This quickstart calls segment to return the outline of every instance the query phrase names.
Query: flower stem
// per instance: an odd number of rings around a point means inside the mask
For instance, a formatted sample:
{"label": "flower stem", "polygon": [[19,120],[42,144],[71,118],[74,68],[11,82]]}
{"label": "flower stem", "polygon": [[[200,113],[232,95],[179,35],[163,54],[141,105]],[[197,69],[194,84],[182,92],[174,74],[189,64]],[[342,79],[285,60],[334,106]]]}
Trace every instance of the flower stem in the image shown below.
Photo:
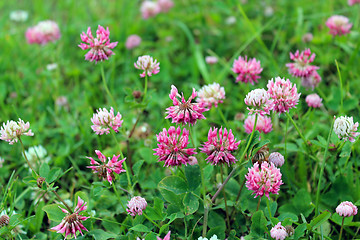
{"label": "flower stem", "polygon": [[340,231],[339,240],[341,240],[342,237],[343,227],[345,217],[343,217],[342,221],[341,230]]}
{"label": "flower stem", "polygon": [[[227,200],[226,197],[225,188],[223,188],[223,193],[225,205],[226,218],[228,226],[228,230],[230,231],[230,222],[228,212]],[[223,166],[222,163],[220,167],[221,175],[221,181],[223,185]]]}
{"label": "flower stem", "polygon": [[143,212],[142,214],[152,223],[158,228],[160,229],[160,226],[156,223]]}
{"label": "flower stem", "polygon": [[206,203],[204,201],[204,218],[203,226],[202,237],[206,238],[204,237],[206,237],[207,229],[208,217],[209,207],[207,206],[205,206]]}
{"label": "flower stem", "polygon": [[261,200],[262,197],[260,196],[257,206],[256,212],[257,210],[258,212],[260,204]]}
{"label": "flower stem", "polygon": [[240,160],[240,164],[243,159],[249,147],[251,142],[252,142],[253,137],[256,127],[258,118],[258,114],[255,115],[255,120],[252,132],[251,133],[249,140],[247,143],[246,147],[243,152],[241,157],[240,158],[239,162]]}
{"label": "flower stem", "polygon": [[55,195],[59,200],[60,201],[64,204],[64,206],[68,209],[70,213],[73,213],[72,209],[66,204],[66,203],[59,195],[54,189],[53,192]]}
{"label": "flower stem", "polygon": [[344,113],[343,112],[343,89],[342,78],[338,63],[336,59],[335,58],[335,62],[337,70],[339,76],[340,84],[340,114]]}
{"label": "flower stem", "polygon": [[228,123],[221,109],[220,108],[219,106],[218,109],[217,107],[220,116],[225,125],[228,127]]}
{"label": "flower stem", "polygon": [[326,160],[328,150],[331,136],[333,129],[333,124],[334,126],[335,117],[332,122],[331,127],[329,132],[327,141],[327,145],[324,151],[324,155],[319,177],[317,189],[316,198],[315,215],[316,217],[319,213],[319,209],[320,191],[320,187],[322,178],[324,171]]}
{"label": "flower stem", "polygon": [[287,117],[288,117],[288,118],[292,123],[295,128],[302,139],[306,147],[306,149],[308,149],[307,146],[308,146],[307,141],[303,135],[302,134],[300,130],[297,125],[293,119],[290,115],[289,112],[285,112]]}
{"label": "flower stem", "polygon": [[31,165],[25,153],[25,149],[22,141],[20,135],[18,138],[21,144],[22,148],[23,155],[25,159],[26,160],[29,167],[38,177],[39,175]]}
{"label": "flower stem", "polygon": [[269,219],[271,222],[271,216],[272,218],[271,214],[270,203],[270,201],[267,197],[267,206],[269,214]]}
{"label": "flower stem", "polygon": [[[126,162],[126,161],[122,164],[124,164],[124,169],[125,169],[128,182],[128,186],[130,195],[134,194],[132,192],[132,186],[130,177]],[[114,132],[112,130],[111,132],[113,137],[116,143],[119,148],[121,158],[124,159],[124,156],[122,152],[121,147],[118,141],[117,140],[117,139]]]}
{"label": "flower stem", "polygon": [[115,193],[116,197],[117,195],[118,200],[120,203],[124,211],[125,212],[126,212],[126,208],[124,206],[122,202],[119,194],[116,188],[116,187],[114,182],[113,184],[111,184]]}
{"label": "flower stem", "polygon": [[148,78],[147,73],[145,76],[144,92],[142,103],[144,103],[144,102],[146,98],[147,92]]}
{"label": "flower stem", "polygon": [[104,72],[104,68],[102,64],[101,65],[101,74],[104,87],[107,94],[110,98],[114,106],[118,111],[119,109],[118,110],[117,105],[110,91],[109,90],[107,85],[105,76]]}

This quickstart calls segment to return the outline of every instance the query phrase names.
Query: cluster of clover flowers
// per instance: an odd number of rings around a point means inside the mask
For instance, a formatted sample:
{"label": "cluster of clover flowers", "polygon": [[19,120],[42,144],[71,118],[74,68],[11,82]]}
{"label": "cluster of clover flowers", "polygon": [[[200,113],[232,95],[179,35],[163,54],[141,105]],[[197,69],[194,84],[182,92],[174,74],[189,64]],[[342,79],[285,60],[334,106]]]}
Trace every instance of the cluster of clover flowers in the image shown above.
{"label": "cluster of clover flowers", "polygon": [[[183,93],[180,95],[177,88],[172,85],[169,96],[172,101],[173,105],[166,109],[166,119],[172,119],[172,123],[180,124],[163,130],[157,135],[158,147],[154,150],[159,162],[164,162],[164,167],[171,167],[197,163],[195,144],[192,140],[193,148],[188,148],[191,129],[185,128],[195,124],[198,120],[205,119],[203,113],[216,106],[225,99],[225,90],[217,82],[203,87],[198,93],[194,88],[190,97],[186,100]],[[251,135],[239,161],[234,155],[241,141],[237,141],[231,129],[223,127],[209,129],[207,141],[203,143],[199,150],[207,155],[206,161],[214,165],[230,165],[243,160],[256,129],[257,123],[272,111],[280,114],[285,113],[290,119],[307,145],[307,142],[294,122],[288,112],[298,104],[300,95],[297,91],[296,84],[292,84],[289,79],[277,77],[268,81],[267,89],[256,89],[249,92],[244,100],[250,115],[253,119]],[[259,196],[258,208],[263,195],[270,199],[269,193],[278,194],[282,184],[280,168],[285,160],[279,152],[270,153],[269,162],[255,162],[253,167],[249,168],[245,177],[246,181],[246,187],[253,192],[255,198]],[[88,167],[102,179],[107,181],[112,185],[117,196],[116,186],[112,184],[116,178],[115,174],[127,173],[129,195],[133,194],[129,170],[120,148],[120,154],[108,158],[98,150],[94,150],[99,160],[99,162],[88,156],[90,163]],[[80,34],[83,42],[79,46],[82,50],[90,49],[85,56],[85,60],[99,62],[107,59],[115,53],[111,50],[117,45],[117,42],[110,42],[110,30],[99,26],[94,37],[89,26],[87,33]],[[67,209],[60,208],[66,215],[60,224],[51,229],[67,236],[77,237],[77,231],[82,235],[82,231],[87,231],[82,222],[89,218],[79,214],[87,209],[86,203],[79,197],[74,211],[69,207],[54,190],[53,192]],[[114,133],[118,133],[123,121],[120,112],[116,114],[112,106],[109,111],[105,108],[97,110],[91,119],[93,124],[91,128],[96,134],[100,135],[112,133],[116,141]],[[289,54],[294,63],[287,64],[290,73],[297,77],[310,78],[317,74],[318,67],[310,65],[315,56],[308,49],[301,53]],[[19,141],[22,146],[23,152],[25,152],[21,136],[34,136],[29,123],[19,119],[18,123],[12,120],[4,123],[0,130],[0,139],[13,144]],[[260,62],[255,59],[240,58],[234,62],[234,72],[238,74],[237,81],[255,83],[261,72]],[[339,138],[353,142],[360,133],[356,131],[359,123],[354,123],[352,117],[342,116],[334,121],[333,129]],[[133,66],[144,71],[139,75],[145,78],[145,87],[143,98],[144,100],[146,95],[148,78],[160,71],[159,62],[148,55],[139,58]],[[145,214],[143,212],[147,205],[146,200],[139,196],[133,196],[128,203],[126,211],[132,216]],[[348,201],[339,205],[336,211],[343,217],[357,214],[357,208]],[[283,230],[286,228],[279,223],[271,231],[271,236],[276,239],[284,239],[289,233]],[[233,170],[219,188],[211,200],[214,201],[229,179],[240,165]],[[41,183],[47,183],[30,164],[25,154],[22,154]],[[206,222],[209,206],[205,206],[203,238],[206,234]],[[102,65],[101,70],[105,88],[109,95],[113,99],[107,87],[103,72]],[[163,239],[170,239],[170,232]]]}

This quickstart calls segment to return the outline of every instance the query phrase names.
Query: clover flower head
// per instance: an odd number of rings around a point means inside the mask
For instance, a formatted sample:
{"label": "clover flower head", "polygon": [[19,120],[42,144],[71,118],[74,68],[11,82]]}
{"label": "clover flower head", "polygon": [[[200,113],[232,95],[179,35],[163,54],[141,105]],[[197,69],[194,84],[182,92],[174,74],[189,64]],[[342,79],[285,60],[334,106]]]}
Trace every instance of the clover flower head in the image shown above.
{"label": "clover flower head", "polygon": [[151,17],[153,17],[160,13],[161,9],[157,2],[152,1],[148,0],[146,0],[142,2],[140,9],[140,11],[142,15],[143,19],[147,19]]}
{"label": "clover flower head", "polygon": [[229,167],[231,163],[235,163],[237,160],[233,154],[234,151],[237,150],[240,143],[240,141],[236,142],[236,139],[233,134],[231,129],[228,131],[225,127],[223,130],[222,126],[219,131],[217,128],[210,129],[208,133],[208,141],[204,142],[200,150],[209,156],[205,159],[209,162],[207,163],[212,163],[213,165],[222,164],[227,164]]}
{"label": "clover flower head", "polygon": [[4,122],[2,127],[0,129],[0,139],[5,141],[12,145],[13,144],[18,141],[19,138],[23,135],[29,136],[33,136],[35,134],[31,131],[30,127],[30,123],[28,122],[25,123],[22,119],[18,118],[20,119],[16,122],[12,120],[10,122],[9,119],[6,123]]}
{"label": "clover flower head", "polygon": [[201,88],[198,92],[198,96],[196,100],[197,102],[202,103],[203,106],[209,108],[209,109],[213,106],[217,107],[218,103],[222,103],[223,101],[221,100],[225,99],[225,92],[224,87],[221,87],[220,84],[216,83],[211,83],[213,84],[206,85]]}
{"label": "clover flower head", "polygon": [[29,44],[35,44],[44,45],[48,43],[49,42],[53,42],[59,39],[61,35],[60,32],[59,28],[56,22],[49,20],[45,20],[47,21],[42,21],[40,22],[36,25],[27,29],[25,36]]}
{"label": "clover flower head", "polygon": [[88,219],[90,217],[87,217],[80,215],[81,212],[86,210],[87,209],[86,202],[79,197],[78,196],[78,200],[77,205],[72,213],[67,210],[60,207],[59,207],[66,215],[62,220],[60,224],[50,229],[60,233],[65,234],[65,240],[69,234],[72,237],[76,238],[77,231],[79,231],[81,235],[83,235],[82,230],[87,231],[89,231],[84,227],[82,222]]}
{"label": "clover flower head", "polygon": [[245,83],[249,83],[253,85],[254,85],[254,82],[257,83],[259,78],[260,78],[259,74],[261,73],[263,69],[261,68],[260,61],[258,61],[254,58],[248,60],[246,55],[245,58],[239,55],[239,58],[234,60],[232,71],[238,75],[236,79],[236,83],[240,81]]}
{"label": "clover flower head", "polygon": [[337,206],[336,211],[340,216],[345,217],[355,216],[357,214],[358,210],[358,209],[353,203],[348,201],[343,201],[345,202],[342,202]]}
{"label": "clover flower head", "polygon": [[205,58],[205,62],[210,65],[216,64],[218,62],[218,58],[215,56],[206,56]]}
{"label": "clover flower head", "polygon": [[128,36],[128,39],[127,37],[125,45],[127,49],[132,49],[140,45],[142,40],[141,37],[135,34]]}
{"label": "clover flower head", "polygon": [[127,172],[122,167],[123,162],[127,159],[125,158],[119,161],[120,155],[113,155],[112,159],[109,156],[107,160],[105,156],[105,155],[100,152],[99,150],[95,150],[96,155],[97,154],[98,158],[100,161],[100,163],[96,161],[91,157],[86,157],[91,160],[90,161],[91,166],[86,167],[92,169],[94,173],[98,173],[99,178],[106,180],[111,184],[115,178],[114,173],[119,174],[122,172]]}
{"label": "clover flower head", "polygon": [[142,215],[143,211],[147,207],[147,203],[145,199],[139,196],[134,196],[136,197],[130,198],[132,199],[128,202],[126,211],[132,216],[141,215]]}
{"label": "clover flower head", "polygon": [[352,23],[350,23],[348,18],[344,16],[340,15],[333,15],[326,21],[326,25],[329,29],[329,34],[333,35],[334,37],[337,35],[339,36],[344,35],[350,33],[350,29],[352,28]]}
{"label": "clover flower head", "polygon": [[158,148],[154,149],[155,153],[153,154],[158,156],[158,162],[163,161],[165,166],[169,167],[170,166],[180,166],[183,164],[187,165],[192,160],[188,157],[198,153],[195,152],[196,148],[186,148],[188,144],[189,136],[189,131],[184,128],[181,135],[181,129],[179,126],[177,129],[172,125],[169,130],[163,129],[163,131],[158,134],[157,137],[158,145],[157,143]]}
{"label": "clover flower head", "polygon": [[318,71],[314,71],[309,75],[311,76],[306,77],[302,77],[301,80],[301,85],[307,88],[308,89],[314,90],[314,88],[318,86],[321,81],[322,80],[320,75],[316,72]]}
{"label": "clover flower head", "polygon": [[275,80],[271,79],[272,80],[269,80],[267,85],[268,91],[267,91],[270,96],[274,101],[274,106],[273,110],[276,112],[281,113],[289,111],[289,109],[294,108],[295,108],[298,103],[301,94],[297,92],[296,84],[292,84],[289,79],[281,78],[276,76]]}
{"label": "clover flower head", "polygon": [[306,102],[309,107],[318,108],[319,108],[323,105],[322,102],[322,98],[317,94],[316,93],[308,95],[305,99]]}
{"label": "clover flower head", "polygon": [[17,22],[25,22],[28,18],[28,12],[23,10],[18,10],[10,12],[10,20]]}
{"label": "clover flower head", "polygon": [[271,153],[268,160],[269,160],[269,162],[274,164],[276,168],[277,167],[281,167],[283,165],[285,161],[284,157],[281,153],[277,152],[272,152],[274,153]]}
{"label": "clover flower head", "polygon": [[257,161],[253,167],[248,169],[248,174],[245,176],[246,180],[246,187],[250,190],[255,194],[255,198],[258,196],[262,197],[264,195],[270,199],[269,193],[278,194],[280,187],[283,183],[281,179],[282,175],[280,169],[276,168],[274,164],[266,162],[262,162],[260,167]]}
{"label": "clover flower head", "polygon": [[160,9],[161,12],[165,13],[169,11],[174,5],[174,4],[173,0],[157,0],[157,4]]}
{"label": "clover flower head", "polygon": [[340,139],[344,139],[345,141],[349,140],[351,142],[355,142],[355,138],[360,135],[360,133],[356,131],[359,125],[359,123],[358,122],[354,123],[353,118],[354,117],[340,116],[335,120],[333,128],[334,128],[334,132],[337,134]]}
{"label": "clover flower head", "polygon": [[172,101],[174,106],[172,106],[166,109],[167,110],[165,119],[172,118],[172,123],[180,123],[185,124],[189,123],[191,124],[195,124],[197,120],[201,119],[205,119],[203,112],[207,110],[202,102],[196,103],[192,103],[192,100],[198,95],[194,88],[192,94],[186,102],[183,93],[180,95],[176,87],[172,84],[171,89],[169,96]]}
{"label": "clover flower head", "polygon": [[91,127],[94,132],[99,135],[103,135],[104,133],[108,134],[110,133],[110,129],[112,129],[116,132],[119,132],[119,128],[121,127],[123,122],[121,114],[120,115],[119,111],[115,117],[114,110],[111,106],[110,112],[105,108],[96,110],[96,113],[94,113],[92,119],[91,117],[91,121],[93,124]]}
{"label": "clover flower head", "polygon": [[96,32],[96,37],[94,38],[91,32],[91,28],[89,26],[86,33],[84,32],[80,35],[81,39],[84,43],[80,43],[78,46],[83,50],[85,50],[90,49],[90,50],[85,56],[85,60],[87,60],[91,62],[95,61],[96,64],[99,61],[108,60],[108,59],[111,55],[115,55],[115,54],[111,49],[115,48],[117,46],[118,42],[110,42],[110,32],[108,26],[106,29],[98,24],[98,28]]}
{"label": "clover flower head", "polygon": [[156,74],[159,73],[160,69],[160,64],[156,59],[154,60],[151,56],[147,55],[146,55],[138,57],[137,63],[136,61],[134,64],[135,68],[142,70],[144,70],[143,73],[140,74],[141,77],[145,77],[147,74],[150,78],[152,75],[152,74]]}
{"label": "clover flower head", "polygon": [[313,39],[313,34],[311,33],[307,33],[302,36],[302,41],[305,43],[311,42]]}
{"label": "clover flower head", "polygon": [[357,3],[360,3],[360,0],[348,0],[349,7],[350,6],[351,6]]}
{"label": "clover flower head", "polygon": [[[266,134],[272,131],[272,125],[271,118],[266,116],[258,115],[256,126],[256,129],[254,130],[258,130],[261,134],[262,131],[265,135]],[[245,119],[244,124],[245,132],[249,134],[252,133],[253,128],[255,123],[255,115],[250,115]]]}
{"label": "clover flower head", "polygon": [[271,237],[277,240],[284,240],[288,235],[286,231],[286,228],[281,225],[281,222],[278,223],[278,224],[273,227],[270,231],[270,233]]}
{"label": "clover flower head", "polygon": [[311,53],[310,49],[306,49],[300,53],[298,49],[295,53],[296,54],[290,53],[290,59],[295,62],[291,63],[287,63],[286,65],[288,68],[290,74],[296,77],[309,77],[312,73],[313,72],[320,68],[318,67],[310,64],[314,61],[315,57],[315,53],[311,54]]}
{"label": "clover flower head", "polygon": [[250,91],[246,96],[244,100],[245,104],[249,107],[246,108],[249,110],[249,114],[256,114],[264,116],[266,114],[270,114],[270,110],[272,110],[274,106],[274,101],[270,98],[270,94],[264,89],[257,89]]}

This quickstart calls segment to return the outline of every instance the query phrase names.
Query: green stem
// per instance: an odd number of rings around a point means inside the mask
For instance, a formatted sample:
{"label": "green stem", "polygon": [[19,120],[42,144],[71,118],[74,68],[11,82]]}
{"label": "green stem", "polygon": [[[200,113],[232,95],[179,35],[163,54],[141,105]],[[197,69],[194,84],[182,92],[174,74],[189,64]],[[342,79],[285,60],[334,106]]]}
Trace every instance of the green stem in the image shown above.
{"label": "green stem", "polygon": [[101,74],[104,87],[107,94],[110,98],[114,106],[118,111],[119,109],[118,110],[117,105],[111,93],[108,88],[106,81],[106,78],[105,77],[103,64],[101,64]]}
{"label": "green stem", "polygon": [[255,120],[252,132],[250,136],[249,141],[248,141],[244,151],[243,152],[241,157],[240,158],[239,163],[240,161],[240,164],[243,159],[249,147],[251,142],[252,142],[253,137],[256,127],[258,118],[258,114],[255,115]]}
{"label": "green stem", "polygon": [[184,216],[184,226],[185,230],[184,228],[185,232],[185,239],[187,239],[187,226],[186,219]]}
{"label": "green stem", "polygon": [[271,214],[270,203],[270,201],[267,197],[267,206],[269,213],[269,219],[271,222],[271,216],[272,218]]}
{"label": "green stem", "polygon": [[261,200],[262,197],[260,196],[257,206],[256,213],[259,209],[259,208]]}
{"label": "green stem", "polygon": [[53,190],[53,192],[55,195],[64,205],[69,211],[69,213],[73,213],[72,209],[67,205],[65,201],[61,198],[55,190]]}
{"label": "green stem", "polygon": [[156,223],[143,212],[143,215],[152,223],[158,228],[160,229],[160,226]]}
{"label": "green stem", "polygon": [[[131,194],[133,194],[131,181],[129,173],[127,166],[126,161],[122,164],[124,165],[124,169],[125,169],[128,182],[128,189],[131,196],[133,195]],[[121,158],[124,159],[124,156],[122,152],[121,147],[118,141],[117,140],[117,139],[114,132],[112,130],[111,132],[113,137],[116,143],[119,148]]]}
{"label": "green stem", "polygon": [[333,124],[334,126],[335,117],[332,122],[329,134],[328,133],[327,145],[325,149],[324,154],[323,160],[319,177],[317,189],[316,198],[315,215],[316,217],[319,213],[319,207],[320,193],[320,189],[321,181],[323,176],[326,160],[328,150],[331,136],[333,129]]}
{"label": "green stem", "polygon": [[341,230],[340,231],[339,240],[341,240],[342,237],[343,227],[345,217],[343,217],[342,221]]}
{"label": "green stem", "polygon": [[337,66],[337,71],[339,76],[340,84],[340,97],[341,95],[340,100],[340,114],[344,113],[343,112],[343,86],[341,73],[339,67],[337,60],[335,60],[336,68]]}
{"label": "green stem", "polygon": [[203,226],[202,237],[206,238],[204,237],[206,237],[207,229],[208,217],[209,207],[207,206],[205,206],[206,203],[204,201],[204,218]]}
{"label": "green stem", "polygon": [[[226,218],[227,223],[228,227],[229,232],[230,230],[230,222],[228,212],[227,200],[225,190],[225,188],[223,188],[223,193],[225,206]],[[222,185],[224,181],[223,178],[223,166],[221,163],[220,167],[221,175],[221,179]]]}
{"label": "green stem", "polygon": [[147,73],[145,76],[144,92],[142,103],[144,103],[147,93],[148,78]]}
{"label": "green stem", "polygon": [[297,125],[293,119],[290,115],[289,112],[285,112],[287,117],[288,117],[288,120],[289,118],[295,128],[302,139],[306,147],[307,145],[308,147],[307,141],[303,135],[302,134],[300,130]]}
{"label": "green stem", "polygon": [[124,211],[125,212],[126,212],[126,208],[124,206],[122,202],[119,194],[116,188],[116,187],[114,182],[113,184],[111,184],[115,193],[116,197],[117,195],[118,200],[120,203]]}
{"label": "green stem", "polygon": [[225,125],[228,127],[228,123],[221,109],[220,108],[219,106],[218,109],[217,107],[220,116]]}
{"label": "green stem", "polygon": [[21,144],[22,148],[23,155],[25,159],[26,160],[29,167],[38,177],[39,175],[34,169],[31,165],[25,153],[25,149],[22,141],[20,135],[18,138]]}

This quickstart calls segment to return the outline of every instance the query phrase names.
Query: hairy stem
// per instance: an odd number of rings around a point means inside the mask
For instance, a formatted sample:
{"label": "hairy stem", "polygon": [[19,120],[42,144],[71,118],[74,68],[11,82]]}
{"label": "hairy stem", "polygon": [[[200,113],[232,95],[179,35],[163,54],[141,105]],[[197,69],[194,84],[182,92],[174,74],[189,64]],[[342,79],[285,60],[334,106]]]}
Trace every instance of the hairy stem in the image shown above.
{"label": "hairy stem", "polygon": [[339,240],[341,240],[342,237],[343,227],[345,217],[343,217],[342,222],[341,228],[339,236]]}

